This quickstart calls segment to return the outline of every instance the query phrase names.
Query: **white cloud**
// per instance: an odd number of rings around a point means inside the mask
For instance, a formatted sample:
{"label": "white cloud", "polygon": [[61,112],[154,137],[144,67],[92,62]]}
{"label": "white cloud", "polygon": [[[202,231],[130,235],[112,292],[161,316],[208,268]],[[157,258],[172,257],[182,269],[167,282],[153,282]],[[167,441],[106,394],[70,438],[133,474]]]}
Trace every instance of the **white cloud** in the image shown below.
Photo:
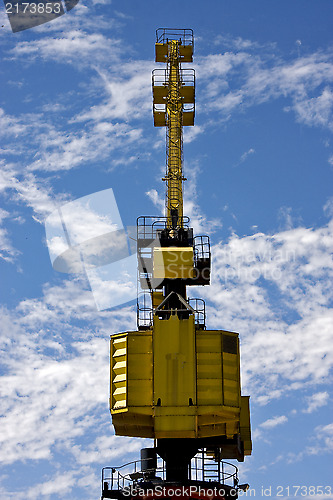
{"label": "white cloud", "polygon": [[54,61],[65,64],[74,64],[78,66],[89,64],[95,64],[98,62],[104,62],[106,52],[111,60],[115,60],[119,54],[119,41],[111,39],[100,33],[88,33],[81,29],[73,29],[65,32],[59,36],[51,37],[44,37],[37,40],[31,40],[28,42],[18,42],[10,52],[15,58],[22,57],[28,62],[38,58],[46,60]]}
{"label": "white cloud", "polygon": [[88,446],[83,448],[82,446],[74,446],[71,450],[76,459],[78,464],[85,464],[100,463],[100,457],[103,456],[110,462],[120,461],[123,457],[129,453],[139,453],[140,449],[144,447],[150,447],[153,441],[149,439],[140,439],[111,435],[104,436],[99,436]]}
{"label": "white cloud", "polygon": [[330,52],[317,52],[286,62],[276,57],[273,52],[268,53],[259,50],[253,55],[244,47],[243,51],[233,53],[213,54],[198,61],[198,71],[199,81],[210,79],[204,90],[202,99],[206,104],[206,110],[210,113],[218,109],[226,120],[230,117],[230,113],[242,108],[256,105],[282,97],[289,100],[290,104],[284,110],[294,110],[297,120],[310,126],[318,126],[333,129],[332,110],[333,106],[332,93],[329,86],[333,80],[333,69],[332,56]]}
{"label": "white cloud", "polygon": [[311,126],[311,125],[327,127],[333,131],[333,116],[332,112],[333,106],[333,93],[327,86],[319,96],[302,100],[294,103],[294,110],[296,113],[298,121]]}
{"label": "white cloud", "polygon": [[9,238],[8,232],[6,228],[2,227],[4,220],[11,216],[8,212],[0,208],[0,259],[9,262],[13,262],[15,257],[20,253],[14,248]]}
{"label": "white cloud", "polygon": [[[26,495],[23,497],[25,498],[33,500],[37,498],[44,498],[42,497],[50,498],[50,495],[58,494],[60,497],[64,497],[65,494],[69,495],[73,487],[73,484],[77,482],[77,475],[73,471],[62,472],[58,472],[50,479],[27,489]],[[19,496],[17,498],[23,498]]]}
{"label": "white cloud", "polygon": [[101,80],[106,97],[105,101],[101,104],[95,105],[88,110],[81,113],[74,118],[72,122],[79,122],[92,120],[100,122],[104,120],[116,119],[131,120],[151,115],[152,100],[151,95],[151,74],[154,64],[149,61],[136,61],[113,65],[109,72],[95,68]]}
{"label": "white cloud", "polygon": [[[140,142],[144,142],[142,138],[142,129],[138,127],[132,127],[126,123],[112,122],[107,122],[100,116],[98,121],[89,124],[85,127],[79,127],[73,122],[67,124],[67,128],[62,130],[49,123],[47,113],[43,115],[34,115],[28,114],[13,118],[0,109],[0,129],[7,139],[6,151],[12,151],[13,155],[20,156],[20,164],[1,173],[6,177],[16,175],[19,171],[21,176],[22,172],[37,171],[43,171],[54,172],[76,168],[82,164],[108,158],[113,152],[119,150],[123,153],[129,148],[134,147],[137,153]],[[16,137],[20,134],[20,140],[18,145]],[[25,159],[22,166],[22,154]],[[126,118],[125,113],[122,118]]]}
{"label": "white cloud", "polygon": [[293,464],[297,461],[302,461],[305,457],[318,456],[322,456],[329,453],[333,453],[333,423],[329,423],[331,424],[317,426],[314,430],[314,433],[310,436],[309,440],[315,443],[312,445],[307,445],[304,449],[297,453],[292,452],[288,452],[285,458],[287,459],[287,464]]}
{"label": "white cloud", "polygon": [[45,134],[43,138],[40,137],[41,143],[37,158],[26,168],[31,171],[35,170],[54,172],[61,170],[70,170],[84,163],[91,162],[107,158],[115,149],[119,148],[124,149],[133,143],[137,144],[141,137],[143,131],[139,128],[133,128],[124,123],[112,123],[103,122],[91,125],[87,130],[76,132],[66,133],[61,131],[57,132],[58,140],[54,143],[54,130],[49,134]]}
{"label": "white cloud", "polygon": [[260,428],[261,427],[265,429],[270,429],[282,424],[286,423],[288,420],[288,418],[287,417],[283,415],[284,416],[276,416],[271,419],[269,419],[264,422],[260,424]]}
{"label": "white cloud", "polygon": [[327,215],[329,217],[333,217],[333,197],[330,197],[326,203],[323,208],[325,215]]}
{"label": "white cloud", "polygon": [[195,140],[197,137],[198,136],[204,132],[205,128],[204,126],[195,125],[194,127],[185,127],[184,132],[184,144],[188,144]]}
{"label": "white cloud", "polygon": [[39,222],[43,222],[45,217],[54,210],[58,204],[69,200],[69,194],[54,194],[48,180],[38,178],[31,173],[22,176],[14,165],[10,164],[6,165],[3,162],[0,172],[0,192],[10,195],[11,199],[19,203],[23,203],[33,209],[33,218]]}
{"label": "white cloud", "polygon": [[326,391],[324,392],[318,392],[307,398],[307,403],[308,405],[307,408],[302,412],[307,413],[311,413],[315,411],[319,408],[324,406],[328,404],[329,396],[329,395]]}
{"label": "white cloud", "polygon": [[316,427],[315,432],[316,430],[316,437],[319,441],[323,441],[324,447],[319,450],[319,452],[321,451],[325,451],[332,452],[333,450],[333,423],[331,423],[327,425],[323,425]]}
{"label": "white cloud", "polygon": [[6,114],[4,110],[0,107],[0,135],[5,137],[8,135],[12,136],[16,138],[20,136],[27,131],[28,125],[20,120],[20,118]]}
{"label": "white cloud", "polygon": [[236,164],[235,166],[237,166],[244,162],[249,156],[254,154],[255,153],[255,149],[254,148],[250,148],[250,149],[242,154],[239,160]]}
{"label": "white cloud", "polygon": [[152,202],[158,209],[161,214],[161,216],[164,216],[165,208],[165,204],[164,197],[160,196],[159,195],[156,189],[152,189],[146,192],[146,194]]}
{"label": "white cloud", "polygon": [[[197,191],[198,179],[197,179],[200,174],[200,168],[192,162],[191,169],[191,175],[184,185],[184,214],[190,217],[190,226],[193,227],[194,234],[198,235],[203,234],[211,234],[215,232],[217,228],[222,228],[222,222],[217,218],[209,220],[204,213],[198,203],[198,196]],[[185,165],[185,174],[186,172],[186,163]]]}

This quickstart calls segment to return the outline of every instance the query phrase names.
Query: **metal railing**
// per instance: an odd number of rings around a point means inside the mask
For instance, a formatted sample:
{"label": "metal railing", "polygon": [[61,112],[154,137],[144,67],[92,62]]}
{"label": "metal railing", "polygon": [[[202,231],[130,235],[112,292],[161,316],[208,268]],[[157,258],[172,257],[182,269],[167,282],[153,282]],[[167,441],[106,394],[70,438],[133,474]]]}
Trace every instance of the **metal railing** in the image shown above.
{"label": "metal railing", "polygon": [[[138,294],[137,303],[137,325],[139,329],[147,329],[151,327],[153,323],[153,318],[154,310],[152,306],[151,293],[148,291],[143,291]],[[197,298],[189,298],[187,301],[194,311],[195,322],[196,326],[204,330],[206,326],[205,323],[206,319],[205,302],[203,299]],[[160,313],[166,315],[174,313],[176,311],[170,310],[161,310]],[[178,309],[177,312],[180,313],[191,313],[186,309]]]}
{"label": "metal railing", "polygon": [[[167,87],[169,83],[169,68],[157,68],[152,71],[152,87]],[[180,84],[185,87],[189,86],[191,87],[195,87],[195,70],[191,68],[181,68],[179,72],[180,76]]]}
{"label": "metal railing", "polygon": [[203,299],[199,298],[189,298],[188,301],[189,305],[194,309],[195,313],[195,324],[199,327],[205,329],[206,327],[206,319],[205,302]]}
{"label": "metal railing", "polygon": [[195,263],[198,259],[211,259],[210,242],[209,236],[205,235],[194,236],[194,259]]}
{"label": "metal railing", "polygon": [[190,45],[193,46],[194,42],[193,29],[180,29],[164,28],[160,28],[156,30],[156,42],[164,44],[171,40],[179,40],[180,44],[186,46]]}
{"label": "metal railing", "polygon": [[[122,490],[126,488],[132,487],[146,480],[150,481],[159,480],[165,481],[166,477],[166,473],[165,462],[159,457],[157,457],[157,467],[149,470],[141,471],[141,460],[132,461],[118,467],[104,467],[102,470],[102,487],[103,493],[113,490]],[[218,461],[211,457],[206,455],[205,450],[202,450],[191,460],[189,474],[189,480],[199,482],[212,482],[217,483],[235,488],[238,484],[238,468],[234,465],[228,462]]]}
{"label": "metal railing", "polygon": [[[159,235],[161,231],[167,227],[168,218],[163,216],[159,217],[153,216],[141,216],[137,218],[137,239],[140,244],[140,240],[155,240]],[[187,215],[182,217],[183,227],[188,229],[190,219]]]}

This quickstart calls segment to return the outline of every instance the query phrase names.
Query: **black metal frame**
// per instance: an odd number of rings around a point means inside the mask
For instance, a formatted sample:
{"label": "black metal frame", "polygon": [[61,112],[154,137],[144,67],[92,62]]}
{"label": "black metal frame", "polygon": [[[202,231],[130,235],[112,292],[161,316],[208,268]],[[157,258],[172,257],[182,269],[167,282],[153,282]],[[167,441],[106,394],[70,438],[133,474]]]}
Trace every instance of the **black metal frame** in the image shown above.
{"label": "black metal frame", "polygon": [[[189,459],[188,478],[184,481],[179,482],[172,480],[168,480],[168,474],[165,460],[157,456],[156,467],[150,469],[143,467],[142,460],[138,460],[126,463],[118,467],[104,467],[102,470],[102,494],[101,499],[112,498],[129,498],[128,493],[122,493],[131,488],[153,488],[156,486],[173,486],[181,484],[187,486],[194,485],[203,488],[211,488],[215,486],[224,487],[228,494],[233,490],[232,498],[237,499],[238,481],[238,468],[233,464],[208,456],[205,449],[200,449],[194,457]],[[176,459],[175,452],[173,459]]]}
{"label": "black metal frame", "polygon": [[161,28],[156,29],[156,43],[161,43],[163,44],[168,43],[169,40],[179,40],[180,44],[184,46],[190,46],[194,47],[194,40],[193,29],[183,29]]}

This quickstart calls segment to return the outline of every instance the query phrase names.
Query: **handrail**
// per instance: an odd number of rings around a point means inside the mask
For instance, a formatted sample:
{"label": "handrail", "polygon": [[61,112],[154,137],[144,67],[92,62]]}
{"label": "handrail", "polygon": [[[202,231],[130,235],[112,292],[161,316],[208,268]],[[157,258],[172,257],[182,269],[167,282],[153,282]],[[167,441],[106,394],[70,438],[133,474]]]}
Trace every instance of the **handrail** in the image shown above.
{"label": "handrail", "polygon": [[[155,479],[161,480],[165,480],[165,461],[158,457],[157,467],[148,470],[140,471],[141,460],[132,461],[117,467],[104,467],[102,470],[102,487],[103,491],[118,490],[122,490],[131,485],[140,484],[140,480],[144,481],[152,478],[152,474]],[[205,482],[215,482],[235,488],[238,483],[238,468],[234,465],[228,462],[222,461],[215,461],[214,458],[207,457],[204,450],[203,450],[192,459],[190,466],[190,481]],[[131,471],[125,469],[132,467]]]}

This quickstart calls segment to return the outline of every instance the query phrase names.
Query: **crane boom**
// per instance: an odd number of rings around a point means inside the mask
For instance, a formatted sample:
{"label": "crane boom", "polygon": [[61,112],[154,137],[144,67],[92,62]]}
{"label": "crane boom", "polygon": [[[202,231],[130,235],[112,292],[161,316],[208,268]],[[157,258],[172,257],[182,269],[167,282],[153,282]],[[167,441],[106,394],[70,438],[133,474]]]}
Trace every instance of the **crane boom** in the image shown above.
{"label": "crane boom", "polygon": [[168,42],[167,74],[169,75],[168,83],[167,106],[166,104],[167,116],[167,173],[165,178],[167,185],[166,206],[166,210],[168,221],[168,227],[176,228],[183,227],[183,194],[182,190],[183,174],[182,170],[183,148],[182,108],[182,100],[180,91],[181,87],[179,40],[172,40]]}

